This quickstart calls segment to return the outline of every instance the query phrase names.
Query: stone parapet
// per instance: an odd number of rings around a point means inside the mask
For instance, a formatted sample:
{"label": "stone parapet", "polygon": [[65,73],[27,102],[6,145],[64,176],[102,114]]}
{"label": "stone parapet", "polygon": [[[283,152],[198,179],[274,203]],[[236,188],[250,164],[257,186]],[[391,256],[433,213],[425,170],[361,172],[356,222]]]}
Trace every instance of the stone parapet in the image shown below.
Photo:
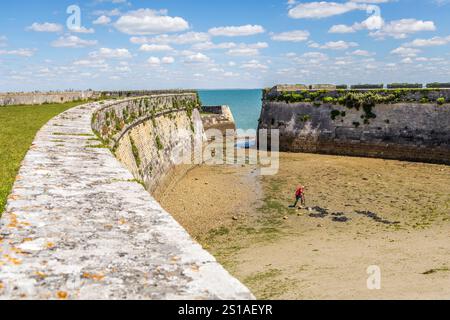
{"label": "stone parapet", "polygon": [[[152,128],[152,119],[129,130],[124,137],[119,140],[116,152],[122,163],[98,140],[91,126],[98,128],[95,122],[98,115],[116,108],[126,108],[121,104],[136,106],[132,101],[116,102],[92,103],[73,108],[54,118],[39,131],[23,162],[0,223],[0,299],[190,299],[194,300],[213,299],[254,299],[249,290],[233,277],[208,253],[162,208],[137,180],[127,167],[134,173],[154,156],[157,162],[170,162],[167,157],[168,144],[175,144],[182,141],[171,141],[174,137],[166,134],[175,129],[175,125],[170,125],[168,115]],[[190,127],[191,122],[189,114],[178,108],[175,123]],[[155,154],[155,134],[159,135],[164,147]],[[133,154],[136,147],[142,160],[142,166],[137,166]],[[154,101],[173,101],[172,97],[159,100]],[[199,131],[203,128],[198,114]]]}
{"label": "stone parapet", "polygon": [[15,105],[37,105],[48,104],[63,103],[93,99],[97,99],[101,96],[98,92],[90,91],[69,91],[67,92],[50,92],[18,93],[0,93],[0,106]]}

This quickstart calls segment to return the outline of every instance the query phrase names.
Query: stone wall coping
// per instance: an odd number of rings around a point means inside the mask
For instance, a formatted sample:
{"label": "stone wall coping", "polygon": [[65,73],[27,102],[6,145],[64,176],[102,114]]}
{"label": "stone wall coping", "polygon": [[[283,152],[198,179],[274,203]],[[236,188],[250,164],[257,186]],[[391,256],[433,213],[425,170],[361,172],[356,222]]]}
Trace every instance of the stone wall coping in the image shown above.
{"label": "stone wall coping", "polygon": [[113,102],[108,103],[110,104],[105,104],[93,113],[98,113],[104,110],[105,109],[113,107],[120,104],[125,103],[129,101],[139,100],[151,98],[165,97],[170,96],[192,96],[197,94],[195,93],[182,93],[178,94],[174,93],[169,93],[171,94],[161,94],[147,95],[135,97],[126,98],[124,99],[116,100]]}
{"label": "stone wall coping", "polygon": [[255,299],[250,291],[232,276],[181,227],[133,177],[131,173],[105,148],[95,147],[96,142],[91,123],[92,113],[125,100],[101,103],[91,103],[72,108],[49,121],[38,133],[22,164],[0,224],[0,299],[91,299],[95,300],[112,299]]}

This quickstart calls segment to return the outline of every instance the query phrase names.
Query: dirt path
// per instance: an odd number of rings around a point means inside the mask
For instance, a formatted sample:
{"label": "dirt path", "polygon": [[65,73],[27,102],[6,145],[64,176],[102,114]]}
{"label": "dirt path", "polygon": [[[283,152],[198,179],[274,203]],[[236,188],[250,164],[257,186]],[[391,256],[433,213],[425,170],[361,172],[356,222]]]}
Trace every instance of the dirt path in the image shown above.
{"label": "dirt path", "polygon": [[[255,168],[250,166],[218,167],[205,166],[194,169],[173,188],[167,192],[161,204],[237,277],[250,287],[259,299],[340,299],[437,298],[450,299],[450,167],[436,165],[368,159],[302,154],[280,154],[280,172],[276,176],[258,177],[253,173]],[[295,187],[299,183],[306,184],[309,210],[288,209]],[[381,290],[367,290],[367,277],[367,267],[377,265],[381,270]]]}

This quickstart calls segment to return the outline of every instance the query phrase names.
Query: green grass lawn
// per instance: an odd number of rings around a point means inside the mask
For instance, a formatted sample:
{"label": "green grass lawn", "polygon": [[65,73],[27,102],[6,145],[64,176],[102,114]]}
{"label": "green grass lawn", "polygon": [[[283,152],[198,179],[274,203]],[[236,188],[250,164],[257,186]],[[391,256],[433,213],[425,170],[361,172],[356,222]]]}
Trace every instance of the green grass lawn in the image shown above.
{"label": "green grass lawn", "polygon": [[39,106],[12,106],[0,107],[0,217],[6,204],[7,197],[10,192],[21,163],[25,155],[33,141],[38,130],[53,117],[70,108],[86,102],[74,102],[62,104],[50,104]]}

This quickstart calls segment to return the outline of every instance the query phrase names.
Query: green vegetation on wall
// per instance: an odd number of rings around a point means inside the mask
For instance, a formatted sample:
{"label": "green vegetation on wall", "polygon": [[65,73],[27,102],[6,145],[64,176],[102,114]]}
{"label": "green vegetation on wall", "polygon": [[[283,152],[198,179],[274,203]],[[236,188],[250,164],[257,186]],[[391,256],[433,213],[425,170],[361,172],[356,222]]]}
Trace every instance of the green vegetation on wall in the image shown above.
{"label": "green vegetation on wall", "polygon": [[437,103],[440,105],[444,105],[442,104],[446,103],[446,99],[442,97],[437,99]]}
{"label": "green vegetation on wall", "polygon": [[136,145],[132,137],[131,136],[129,137],[132,151],[133,156],[135,160],[136,165],[138,168],[139,170],[141,163],[141,159],[139,154],[139,150]]}
{"label": "green vegetation on wall", "polygon": [[160,151],[164,149],[164,147],[159,136],[156,136],[155,140],[156,146],[159,152]]}
{"label": "green vegetation on wall", "polygon": [[151,97],[137,98],[129,102],[125,105],[111,106],[108,111],[102,110],[103,114],[96,113],[93,118],[93,123],[101,123],[102,127],[98,129],[98,136],[101,137],[105,144],[109,145],[114,149],[115,139],[124,129],[137,121],[145,118],[151,120],[153,126],[157,127],[157,116],[163,116],[175,121],[174,115],[167,112],[173,110],[185,110],[188,116],[191,121],[190,128],[194,133],[195,129],[192,118],[194,109],[199,108],[199,104],[198,97],[194,99],[190,96],[187,98],[184,96],[159,96]]}
{"label": "green vegetation on wall", "polygon": [[[424,103],[434,103],[441,105],[447,102],[446,98],[441,96],[442,93],[438,90],[434,89],[381,89],[379,90],[369,90],[365,91],[353,90],[337,90],[333,91],[327,90],[306,90],[295,92],[284,92],[276,96],[267,98],[271,101],[276,101],[288,103],[311,103],[317,107],[324,105],[332,106],[333,105],[339,105],[344,106],[349,109],[355,109],[363,112],[361,118],[365,124],[370,123],[370,120],[377,117],[373,111],[376,104],[392,104],[409,102]],[[345,117],[346,113],[341,113],[337,110],[332,110],[330,116],[332,120],[336,120],[340,116]]]}
{"label": "green vegetation on wall", "polygon": [[[439,97],[439,90],[431,89],[398,89],[394,90],[386,89],[380,90],[357,91],[353,90],[335,90],[337,91],[322,90],[312,91],[306,90],[298,92],[284,92],[277,96],[267,98],[270,101],[276,101],[290,103],[303,103],[319,102],[325,104],[337,104],[344,105],[350,108],[358,108],[364,104],[372,101],[375,104],[392,104],[406,102],[414,102],[427,103],[441,101],[443,97]],[[419,95],[419,99],[415,98]]]}

